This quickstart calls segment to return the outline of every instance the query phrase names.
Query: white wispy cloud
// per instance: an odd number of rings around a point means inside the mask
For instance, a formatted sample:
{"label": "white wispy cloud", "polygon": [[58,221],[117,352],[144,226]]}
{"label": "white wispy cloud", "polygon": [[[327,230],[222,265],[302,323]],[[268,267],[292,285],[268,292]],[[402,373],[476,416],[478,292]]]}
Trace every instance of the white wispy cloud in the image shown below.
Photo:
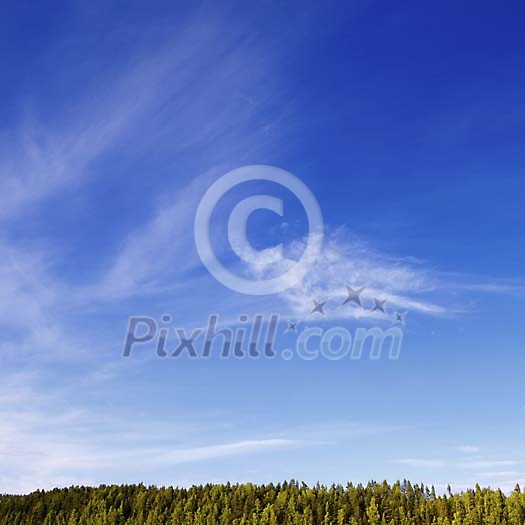
{"label": "white wispy cloud", "polygon": [[[298,284],[278,295],[286,306],[288,315],[304,319],[311,310],[312,299],[329,301],[325,311],[327,319],[353,319],[377,321],[393,320],[393,312],[408,312],[431,317],[452,318],[467,315],[471,309],[468,298],[470,293],[478,292],[497,294],[517,293],[520,288],[519,282],[501,284],[495,279],[487,279],[487,284],[468,284],[479,277],[442,272],[427,262],[408,256],[395,256],[377,249],[365,240],[358,238],[343,225],[336,228],[326,226],[324,244],[321,256],[311,261],[313,270]],[[299,238],[294,241],[287,251],[287,256],[281,261],[272,265],[241,265],[253,276],[260,278],[276,277],[291,269],[290,282],[294,281],[293,267],[303,254],[307,239]],[[347,295],[346,284],[356,289],[365,286],[361,296],[363,309],[351,304],[340,308]],[[375,298],[386,301],[387,316],[379,312],[370,312]]]}
{"label": "white wispy cloud", "polygon": [[[362,319],[367,318],[381,318],[380,314],[370,312],[374,298],[387,299],[387,308],[391,311],[396,310],[402,312],[407,310],[425,315],[442,316],[452,313],[450,307],[434,302],[432,298],[439,284],[439,277],[435,271],[411,259],[393,257],[375,249],[368,244],[356,238],[344,227],[334,229],[327,228],[322,254],[314,262],[312,270],[299,284],[290,288],[279,296],[289,308],[292,315],[303,317],[309,312],[312,297],[321,300],[329,300],[328,316],[333,319],[342,318]],[[258,278],[277,275],[291,268],[301,256],[304,248],[304,243],[302,239],[294,243],[287,258],[270,268],[255,268]],[[346,284],[355,288],[366,286],[361,296],[363,309],[350,305],[344,308],[339,308],[346,297]]]}
{"label": "white wispy cloud", "polygon": [[139,421],[108,413],[104,406],[96,413],[71,401],[71,392],[77,382],[73,379],[64,383],[62,392],[43,390],[42,379],[39,374],[18,374],[7,375],[0,389],[0,492],[25,492],[39,488],[48,488],[76,483],[100,484],[109,474],[112,479],[126,480],[126,475],[132,468],[134,476],[145,476],[157,469],[181,464],[224,459],[236,456],[246,456],[308,445],[296,439],[270,437],[222,440],[213,437],[214,429],[212,425],[150,419]]}
{"label": "white wispy cloud", "polygon": [[[38,206],[51,197],[77,190],[106,172],[93,166],[104,154],[116,150],[126,158],[153,147],[169,150],[171,183],[159,189],[155,202],[144,202],[144,209],[150,209],[150,219],[139,227],[128,230],[101,262],[102,273],[90,282],[65,282],[55,264],[61,255],[59,246],[41,242],[23,245],[15,236],[4,237],[0,244],[0,291],[4,299],[0,309],[0,321],[14,332],[14,346],[9,338],[4,344],[17,353],[29,348],[42,353],[78,345],[68,344],[67,325],[63,313],[90,304],[158,291],[171,291],[185,283],[185,271],[197,265],[193,252],[192,224],[197,203],[209,180],[251,155],[259,153],[276,139],[277,128],[273,125],[285,117],[288,108],[283,104],[275,108],[273,77],[272,45],[248,38],[242,46],[232,44],[242,36],[227,29],[225,20],[218,13],[210,18],[192,18],[161,45],[138,50],[127,65],[108,72],[103,83],[94,83],[95,88],[65,99],[51,126],[45,125],[34,116],[26,117],[18,128],[6,131],[0,137],[0,220],[8,227],[25,218],[21,211],[46,212]],[[181,157],[191,151],[194,163],[178,165]]]}
{"label": "white wispy cloud", "polygon": [[[0,294],[2,298],[0,305],[0,326],[4,332],[0,348],[4,359],[11,358],[29,353],[41,357],[63,355],[71,348],[70,344],[72,337],[63,319],[65,307],[64,299],[67,295],[65,288],[58,280],[52,277],[49,267],[54,263],[46,249],[28,249],[16,247],[0,240]],[[77,351],[81,352],[81,347],[76,344]]]}
{"label": "white wispy cloud", "polygon": [[209,182],[209,175],[205,174],[196,178],[185,187],[173,194],[169,203],[164,203],[157,208],[151,220],[139,229],[130,233],[125,240],[115,258],[99,281],[78,292],[83,297],[90,297],[94,300],[121,299],[131,295],[137,295],[174,290],[180,285],[185,272],[197,266],[196,254],[191,248],[193,241],[193,230],[192,225],[194,213],[199,201]]}
{"label": "white wispy cloud", "polygon": [[462,468],[473,469],[486,469],[517,466],[521,463],[519,460],[509,459],[499,459],[495,460],[491,459],[478,459],[480,460],[475,460],[458,463]]}
{"label": "white wispy cloud", "polygon": [[482,472],[476,473],[476,476],[480,478],[497,479],[497,478],[518,479],[523,479],[525,476],[525,474],[514,471],[490,471],[486,472]]}
{"label": "white wispy cloud", "polygon": [[[254,64],[253,59],[257,56],[262,61],[262,46],[255,43],[236,50],[230,45],[237,36],[226,30],[225,21],[217,16],[213,18],[193,18],[181,26],[174,36],[155,49],[138,49],[127,66],[105,74],[104,83],[95,84],[96,91],[69,96],[64,102],[62,113],[55,114],[52,126],[42,124],[33,114],[25,115],[20,126],[2,134],[0,144],[0,219],[18,218],[21,212],[52,195],[82,184],[103,172],[92,168],[91,164],[102,155],[123,142],[146,147],[157,141],[167,142],[174,155],[194,147],[217,156],[223,136],[228,136],[240,120],[252,119],[261,108],[245,95],[252,91],[250,82],[263,77],[265,71]],[[167,107],[176,119],[168,125],[162,117]],[[234,152],[246,152],[247,141],[241,141]],[[205,66],[207,75],[201,74]],[[225,127],[231,117],[236,117]]]}
{"label": "white wispy cloud", "polygon": [[434,459],[412,458],[404,458],[402,459],[394,460],[394,463],[405,465],[410,467],[421,468],[444,468],[447,466],[447,462],[439,459]]}
{"label": "white wispy cloud", "polygon": [[469,445],[465,445],[458,447],[458,451],[462,453],[469,454],[475,454],[480,452],[481,448],[477,446]]}
{"label": "white wispy cloud", "polygon": [[404,458],[394,460],[394,463],[402,464],[413,467],[438,468],[444,468],[472,470],[488,469],[508,467],[514,467],[523,463],[523,461],[516,459],[496,459],[484,458],[464,461],[453,459],[431,458]]}

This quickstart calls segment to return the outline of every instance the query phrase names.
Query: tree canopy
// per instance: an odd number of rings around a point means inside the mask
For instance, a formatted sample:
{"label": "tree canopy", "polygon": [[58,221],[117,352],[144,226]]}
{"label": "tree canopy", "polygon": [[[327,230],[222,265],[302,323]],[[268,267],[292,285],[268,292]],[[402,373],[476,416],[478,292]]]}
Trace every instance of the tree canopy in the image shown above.
{"label": "tree canopy", "polygon": [[39,491],[23,496],[0,496],[0,525],[7,525],[231,525],[482,525],[525,525],[525,495],[518,486],[509,496],[500,491],[477,487],[461,493],[437,495],[435,489],[405,481],[392,484],[371,482],[366,485],[339,485],[310,487],[303,483],[292,481],[278,484],[255,485],[250,483],[195,486],[188,488],[160,488],[153,486],[136,485],[88,487],[73,487],[48,491]]}

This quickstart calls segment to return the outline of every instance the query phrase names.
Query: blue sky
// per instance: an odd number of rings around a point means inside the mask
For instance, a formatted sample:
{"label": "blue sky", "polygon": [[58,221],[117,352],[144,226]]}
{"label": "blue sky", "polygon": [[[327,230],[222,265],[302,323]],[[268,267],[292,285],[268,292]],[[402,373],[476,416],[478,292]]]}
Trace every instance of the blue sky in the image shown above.
{"label": "blue sky", "polygon": [[[64,485],[139,482],[181,485],[206,482],[303,480],[309,483],[407,479],[460,490],[477,482],[506,490],[525,480],[523,365],[525,285],[524,266],[525,123],[522,21],[525,9],[519,3],[455,2],[392,4],[358,1],[318,3],[172,3],[51,2],[28,6],[5,2],[0,16],[2,80],[0,84],[0,315],[1,337],[0,426],[0,492],[21,492]],[[198,257],[192,229],[198,203],[211,184],[232,169],[256,163],[287,169],[307,184],[319,202],[325,221],[324,253],[303,283],[275,296],[250,297],[225,288],[209,274]],[[313,298],[332,297],[331,306],[344,299],[344,283],[369,285],[364,295],[368,307],[375,295],[389,298],[389,311],[409,311],[399,360],[254,359],[157,359],[153,345],[137,348],[130,359],[120,357],[129,316],[171,314],[174,326],[190,329],[203,325],[211,312],[232,323],[242,314],[279,312],[284,318],[305,318]],[[289,260],[300,251],[306,232],[304,213],[296,199],[274,183],[251,183],[228,194],[213,217],[213,238],[224,262],[237,271],[249,272],[227,252],[226,216],[239,199],[259,192],[279,194],[285,202],[285,217],[259,211],[248,222],[248,238],[259,250],[283,242]],[[308,317],[303,325],[389,328],[389,322],[355,308],[331,309],[326,318]],[[276,347],[288,346],[292,336],[280,328]]]}

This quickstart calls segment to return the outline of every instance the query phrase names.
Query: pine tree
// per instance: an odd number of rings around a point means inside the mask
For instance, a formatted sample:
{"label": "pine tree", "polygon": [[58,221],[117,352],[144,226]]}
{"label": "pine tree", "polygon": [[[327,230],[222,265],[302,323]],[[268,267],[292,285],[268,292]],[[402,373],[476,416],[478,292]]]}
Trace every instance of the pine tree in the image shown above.
{"label": "pine tree", "polygon": [[366,511],[366,513],[368,520],[368,524],[371,525],[379,525],[381,522],[381,518],[374,496],[372,496],[370,503]]}

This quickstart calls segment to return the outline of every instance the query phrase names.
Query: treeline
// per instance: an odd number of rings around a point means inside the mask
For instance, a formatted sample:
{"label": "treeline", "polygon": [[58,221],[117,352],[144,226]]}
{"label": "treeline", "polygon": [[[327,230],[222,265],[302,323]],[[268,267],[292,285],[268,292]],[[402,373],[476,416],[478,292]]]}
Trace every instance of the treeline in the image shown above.
{"label": "treeline", "polygon": [[517,485],[512,494],[506,495],[499,490],[477,488],[458,494],[437,495],[434,489],[408,483],[355,485],[323,487],[319,485],[312,487],[292,481],[287,483],[262,485],[245,484],[239,485],[208,485],[189,488],[160,488],[141,485],[128,486],[74,487],[49,491],[38,491],[26,496],[0,496],[0,525],[224,525],[463,525],[525,525],[525,496]]}

